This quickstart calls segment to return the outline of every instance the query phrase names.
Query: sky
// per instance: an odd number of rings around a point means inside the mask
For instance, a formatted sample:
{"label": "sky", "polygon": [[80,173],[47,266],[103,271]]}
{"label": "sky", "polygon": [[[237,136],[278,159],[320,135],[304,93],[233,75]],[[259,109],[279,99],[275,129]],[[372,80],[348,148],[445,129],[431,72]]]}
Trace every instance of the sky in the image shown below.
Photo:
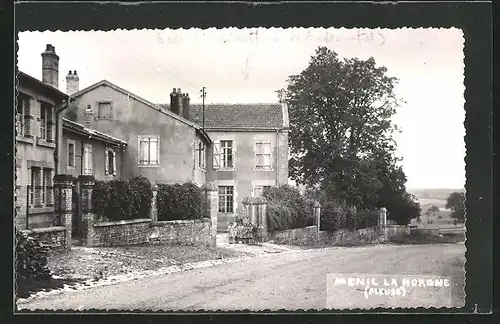
{"label": "sky", "polygon": [[336,52],[340,57],[366,59],[373,56],[377,64],[387,67],[387,75],[399,78],[395,94],[406,101],[392,118],[402,132],[395,137],[398,145],[396,154],[403,158],[402,165],[408,179],[407,188],[463,188],[465,184],[465,134],[463,34],[460,29],[342,29],[306,28],[192,29],[90,31],[68,32],[19,32],[18,69],[41,80],[41,55],[47,44],[52,44],[59,56],[59,89],[66,92],[65,78],[69,70],[77,70],[81,89],[105,79],[154,103],[169,103],[169,94],[174,87],[190,94],[192,104],[202,102],[199,96],[202,86],[206,87],[206,103],[260,103],[277,102],[276,90],[286,87],[287,78],[304,70],[318,46],[326,46]]}

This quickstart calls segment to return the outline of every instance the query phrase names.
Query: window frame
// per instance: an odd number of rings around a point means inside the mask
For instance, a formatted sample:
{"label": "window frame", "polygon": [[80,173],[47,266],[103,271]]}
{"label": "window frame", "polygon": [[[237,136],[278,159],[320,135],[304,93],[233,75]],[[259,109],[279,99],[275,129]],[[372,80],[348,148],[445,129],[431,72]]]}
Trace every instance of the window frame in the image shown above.
{"label": "window frame", "polygon": [[207,148],[204,142],[203,141],[199,141],[198,143],[198,147],[196,148],[197,154],[197,167],[202,170],[206,170],[206,150]]}
{"label": "window frame", "polygon": [[18,101],[16,107],[16,133],[17,131],[16,136],[24,136],[25,134],[25,103],[27,100],[29,105],[29,98],[23,94],[19,94],[18,99]]}
{"label": "window frame", "polygon": [[[226,169],[230,169],[234,168],[234,141],[232,140],[221,140],[220,143],[220,156],[221,168]],[[231,165],[229,165],[229,157],[231,157]],[[226,144],[231,144],[227,146],[223,145]]]}
{"label": "window frame", "polygon": [[[67,168],[72,170],[76,168],[76,142],[73,140],[68,139],[67,142],[67,163]],[[73,145],[73,152],[72,156],[70,156],[70,145]],[[72,164],[71,166],[70,162],[71,160]]]}
{"label": "window frame", "polygon": [[[108,176],[116,176],[117,172],[116,161],[116,152],[113,148],[109,147],[108,146],[105,150],[105,175]],[[110,158],[110,153],[111,155],[111,161]],[[110,167],[111,165],[111,169],[110,171]]]}
{"label": "window frame", "polygon": [[[138,135],[138,141],[137,150],[138,154],[137,157],[138,167],[159,167],[160,165],[160,136],[158,135]],[[148,161],[148,163],[144,163],[141,159],[141,142],[146,142],[147,139],[148,145],[149,145],[148,150],[148,160],[144,160],[144,161]],[[157,163],[151,163],[150,155],[151,151],[151,139],[156,139],[157,146],[156,149],[156,155],[157,159],[155,162]]]}
{"label": "window frame", "polygon": [[[219,201],[218,212],[221,213],[230,214],[234,213],[234,198],[235,194],[234,190],[234,186],[230,185],[231,186],[218,186],[218,195]],[[222,188],[224,192],[220,192]],[[230,196],[230,201],[229,199]]]}
{"label": "window frame", "polygon": [[92,144],[87,143],[83,143],[83,154],[84,154],[82,159],[83,167],[83,173],[86,175],[93,175],[93,149]]}
{"label": "window frame", "polygon": [[40,116],[38,116],[39,120],[39,128],[38,137],[43,140],[46,141],[49,139],[47,138],[48,132],[48,108],[46,103],[40,100],[39,99],[38,103],[40,107]]}
{"label": "window frame", "polygon": [[[255,141],[254,144],[254,170],[259,171],[271,171],[273,170],[273,166],[272,153],[273,149],[271,141],[267,141],[261,140],[263,141]],[[268,165],[262,164],[258,164],[259,156],[262,156],[262,163],[264,163],[264,158],[265,156],[269,156],[269,163]],[[259,153],[258,146],[262,144],[262,153]],[[268,145],[269,149],[268,153],[265,152],[265,146]]]}
{"label": "window frame", "polygon": [[[98,101],[97,104],[97,119],[100,120],[112,120],[114,117],[114,112],[112,102],[111,100],[105,100],[101,101]],[[101,111],[101,105],[109,105],[109,116],[102,116]]]}

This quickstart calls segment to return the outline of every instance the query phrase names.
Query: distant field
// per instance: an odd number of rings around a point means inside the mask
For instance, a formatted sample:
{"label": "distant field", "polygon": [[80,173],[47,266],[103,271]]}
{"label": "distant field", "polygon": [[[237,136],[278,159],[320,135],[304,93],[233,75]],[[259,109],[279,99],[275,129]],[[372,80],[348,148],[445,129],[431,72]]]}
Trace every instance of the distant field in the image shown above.
{"label": "distant field", "polygon": [[[450,217],[451,210],[445,208],[446,203],[446,199],[424,198],[419,198],[418,200],[422,209],[421,214],[421,223],[416,223],[416,221],[412,221],[412,225],[416,225],[422,228],[442,228],[459,227],[463,227],[463,224],[458,223],[456,226],[454,223],[454,219]],[[428,209],[433,206],[437,206],[440,210],[432,215],[428,216],[425,214]],[[432,223],[427,223],[429,219]]]}
{"label": "distant field", "polygon": [[439,199],[446,200],[452,192],[465,192],[464,188],[454,189],[442,188],[444,189],[408,189],[408,192],[420,199]]}

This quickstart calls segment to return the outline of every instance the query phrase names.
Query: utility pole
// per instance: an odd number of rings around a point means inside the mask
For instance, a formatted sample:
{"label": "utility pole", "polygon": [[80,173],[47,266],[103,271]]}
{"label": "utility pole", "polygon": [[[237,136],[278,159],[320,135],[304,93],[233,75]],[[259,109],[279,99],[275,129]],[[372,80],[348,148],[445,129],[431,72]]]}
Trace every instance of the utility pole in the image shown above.
{"label": "utility pole", "polygon": [[205,119],[205,104],[206,92],[206,88],[204,85],[200,91],[201,92],[202,104],[202,128],[204,131]]}

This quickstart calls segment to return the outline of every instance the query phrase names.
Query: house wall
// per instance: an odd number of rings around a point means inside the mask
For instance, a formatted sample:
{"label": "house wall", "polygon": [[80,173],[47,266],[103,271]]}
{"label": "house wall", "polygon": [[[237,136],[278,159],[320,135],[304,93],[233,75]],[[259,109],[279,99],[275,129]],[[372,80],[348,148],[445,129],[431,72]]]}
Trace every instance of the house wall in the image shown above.
{"label": "house wall", "polygon": [[[93,121],[93,127],[97,130],[121,139],[127,141],[128,145],[123,157],[122,178],[127,179],[140,175],[144,176],[153,181],[168,183],[179,183],[195,181],[201,184],[204,183],[202,174],[196,174],[194,165],[195,147],[197,136],[194,128],[133,98],[132,94],[126,95],[108,86],[101,86],[75,98],[78,108],[76,121],[83,124],[85,119],[83,113],[87,105],[91,106],[94,116]],[[158,135],[160,139],[160,161],[159,166],[151,167],[142,167],[138,165],[138,135]],[[108,101],[112,102],[113,120],[97,120],[98,101]]]}
{"label": "house wall", "polygon": [[[21,83],[17,89],[20,93],[30,97],[30,112],[31,120],[29,126],[32,137],[16,134],[15,170],[16,178],[16,202],[15,225],[20,229],[26,229],[26,216],[29,212],[28,228],[37,228],[41,227],[52,226],[53,216],[53,206],[49,205],[45,205],[41,207],[30,207],[27,212],[27,190],[30,180],[31,167],[47,168],[52,170],[52,175],[54,175],[55,162],[54,158],[55,142],[50,142],[40,139],[37,135],[38,121],[40,114],[36,106],[36,101],[41,100],[53,106],[59,103],[49,95],[34,89],[25,84]],[[54,130],[56,126],[52,125],[52,131],[55,140]]]}
{"label": "house wall", "polygon": [[[260,132],[211,132],[207,132],[213,141],[229,140],[233,140],[233,154],[234,168],[231,170],[217,170],[213,168],[213,147],[209,151],[209,157],[207,161],[207,181],[214,181],[217,186],[234,186],[234,212],[239,208],[244,197],[253,196],[253,191],[255,186],[274,186],[287,183],[288,175],[288,134],[274,131]],[[255,170],[255,160],[254,143],[257,141],[270,141],[272,155],[271,157],[272,165],[272,170]],[[226,231],[227,227],[234,217],[234,213],[230,214],[218,213],[218,231]]]}
{"label": "house wall", "polygon": [[[68,131],[64,131],[62,141],[63,153],[60,158],[61,160],[61,164],[60,169],[62,174],[68,174],[77,177],[83,174],[84,170],[82,168],[83,145],[88,144],[92,145],[92,174],[96,180],[106,180],[121,179],[122,152],[117,148],[109,146],[114,149],[116,156],[116,175],[105,175],[105,153],[108,146],[107,144],[101,141],[93,139],[88,139],[88,137],[76,134]],[[75,167],[68,167],[68,153],[67,149],[69,140],[74,141],[75,145]]]}

